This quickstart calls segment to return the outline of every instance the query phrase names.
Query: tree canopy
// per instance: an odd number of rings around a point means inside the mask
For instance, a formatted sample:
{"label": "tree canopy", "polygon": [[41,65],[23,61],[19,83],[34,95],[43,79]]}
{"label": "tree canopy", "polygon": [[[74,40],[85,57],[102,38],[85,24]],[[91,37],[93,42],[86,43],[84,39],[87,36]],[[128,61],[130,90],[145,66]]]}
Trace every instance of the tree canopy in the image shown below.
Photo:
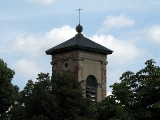
{"label": "tree canopy", "polygon": [[16,103],[13,107],[11,111],[12,117],[12,119],[21,120],[65,120],[63,119],[68,120],[88,119],[91,115],[90,113],[91,101],[83,97],[83,91],[81,87],[81,83],[77,81],[77,79],[68,75],[61,75],[59,74],[53,75],[51,79],[49,75],[50,74],[46,74],[42,73],[37,75],[39,76],[38,77],[36,83],[31,80],[29,80],[24,89],[20,93],[20,95]]}
{"label": "tree canopy", "polygon": [[95,111],[96,118],[99,120],[101,119],[116,120],[145,120],[158,120],[160,117],[160,68],[159,66],[155,66],[155,62],[153,60],[149,60],[145,62],[146,67],[136,73],[134,73],[130,71],[124,72],[120,78],[121,82],[119,83],[115,83],[109,87],[113,88],[112,95],[108,96],[105,100],[97,104],[97,108]]}
{"label": "tree canopy", "polygon": [[18,92],[18,87],[13,85],[11,82],[13,77],[15,73],[14,71],[7,67],[7,65],[1,58],[0,60],[0,117],[2,120],[5,119],[5,118],[7,115],[6,111],[12,106],[10,105],[13,105],[15,101],[15,98]]}
{"label": "tree canopy", "polygon": [[154,60],[149,60],[145,62],[145,67],[137,72],[135,73],[130,71],[124,72],[120,78],[120,83],[115,83],[109,87],[113,88],[112,89],[112,95],[106,97],[106,99],[98,103],[94,103],[88,99],[83,96],[83,90],[81,86],[81,82],[78,82],[76,77],[65,74],[62,75],[58,74],[54,74],[51,78],[47,72],[47,74],[43,73],[38,74],[38,77],[36,81],[28,80],[28,82],[22,91],[18,92],[18,87],[13,85],[11,81],[14,75],[14,71],[7,67],[7,65],[4,61],[0,59],[0,119],[6,120],[7,112],[6,112],[11,106],[11,110],[9,113],[12,120],[75,120],[90,120],[88,119],[95,120],[158,120],[160,116],[160,67],[155,65]]}

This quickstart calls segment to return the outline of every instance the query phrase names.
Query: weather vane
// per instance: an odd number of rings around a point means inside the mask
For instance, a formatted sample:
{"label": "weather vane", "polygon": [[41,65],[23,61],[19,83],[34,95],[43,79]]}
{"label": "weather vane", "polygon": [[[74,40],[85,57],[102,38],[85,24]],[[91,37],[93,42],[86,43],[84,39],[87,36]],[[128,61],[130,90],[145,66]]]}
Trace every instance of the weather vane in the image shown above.
{"label": "weather vane", "polygon": [[75,11],[79,11],[79,25],[80,23],[80,10],[81,10],[83,9],[79,9]]}

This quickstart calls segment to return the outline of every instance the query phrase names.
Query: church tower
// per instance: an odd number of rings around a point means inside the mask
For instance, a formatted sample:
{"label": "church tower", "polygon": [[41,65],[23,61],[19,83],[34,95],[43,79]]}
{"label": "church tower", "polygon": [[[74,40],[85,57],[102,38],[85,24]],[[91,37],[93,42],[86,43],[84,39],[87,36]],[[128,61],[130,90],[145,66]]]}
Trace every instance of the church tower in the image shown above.
{"label": "church tower", "polygon": [[107,61],[107,55],[112,54],[113,51],[107,48],[92,41],[85,37],[81,33],[83,29],[83,27],[79,24],[76,28],[77,34],[72,38],[58,45],[47,50],[46,53],[48,55],[52,55],[52,59],[51,63],[52,67],[52,73],[62,73],[66,72],[77,76],[78,81],[84,81],[82,85],[83,89],[85,90],[84,95],[89,98],[93,101],[98,101],[98,102],[104,99],[106,95],[106,66],[108,62]]}

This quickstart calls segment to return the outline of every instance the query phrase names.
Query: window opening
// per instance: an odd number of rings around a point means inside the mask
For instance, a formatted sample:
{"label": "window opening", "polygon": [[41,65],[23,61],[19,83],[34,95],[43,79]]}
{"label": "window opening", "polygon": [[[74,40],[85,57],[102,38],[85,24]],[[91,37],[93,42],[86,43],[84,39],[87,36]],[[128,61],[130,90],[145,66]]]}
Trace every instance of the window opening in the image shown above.
{"label": "window opening", "polygon": [[86,97],[92,100],[92,101],[96,101],[97,99],[97,82],[96,78],[92,75],[90,75],[87,77],[86,84]]}
{"label": "window opening", "polygon": [[67,68],[68,67],[68,63],[65,63],[65,67]]}

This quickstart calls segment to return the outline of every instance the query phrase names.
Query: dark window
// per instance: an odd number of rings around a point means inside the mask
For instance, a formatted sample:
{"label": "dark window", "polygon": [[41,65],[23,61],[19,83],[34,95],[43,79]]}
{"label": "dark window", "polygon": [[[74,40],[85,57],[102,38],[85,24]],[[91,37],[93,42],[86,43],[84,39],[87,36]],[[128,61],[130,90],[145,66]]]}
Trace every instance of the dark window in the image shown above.
{"label": "dark window", "polygon": [[87,77],[86,84],[86,97],[92,100],[92,101],[96,101],[97,99],[97,82],[96,78],[92,75],[90,75]]}
{"label": "dark window", "polygon": [[64,64],[66,68],[68,67],[68,63],[66,63]]}

